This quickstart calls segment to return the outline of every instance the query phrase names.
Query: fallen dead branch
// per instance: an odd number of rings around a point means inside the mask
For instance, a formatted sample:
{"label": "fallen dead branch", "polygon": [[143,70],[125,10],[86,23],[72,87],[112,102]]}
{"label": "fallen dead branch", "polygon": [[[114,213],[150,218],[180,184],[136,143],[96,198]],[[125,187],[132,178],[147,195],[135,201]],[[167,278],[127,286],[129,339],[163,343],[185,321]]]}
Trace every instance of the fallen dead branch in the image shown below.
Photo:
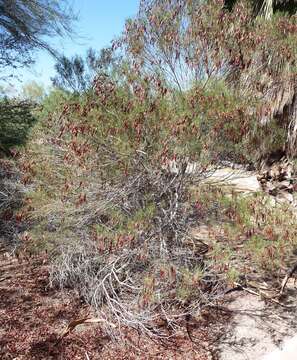
{"label": "fallen dead branch", "polygon": [[296,306],[294,305],[292,306],[284,304],[277,300],[273,297],[271,297],[264,293],[263,291],[257,292],[249,288],[245,287],[238,283],[234,283],[234,285],[240,287],[241,289],[242,290],[247,292],[251,294],[259,297],[267,301],[273,302],[274,303],[282,307],[289,309],[296,308]]}
{"label": "fallen dead branch", "polygon": [[104,323],[111,327],[111,328],[115,328],[115,325],[103,319],[99,318],[90,317],[86,317],[86,318],[77,319],[70,322],[66,328],[61,335],[60,334],[59,341],[60,341],[70,333],[79,325],[85,324]]}
{"label": "fallen dead branch", "polygon": [[288,281],[293,275],[296,272],[297,268],[297,263],[295,263],[291,268],[287,274],[286,275],[282,282],[281,287],[279,294],[280,297],[283,293]]}

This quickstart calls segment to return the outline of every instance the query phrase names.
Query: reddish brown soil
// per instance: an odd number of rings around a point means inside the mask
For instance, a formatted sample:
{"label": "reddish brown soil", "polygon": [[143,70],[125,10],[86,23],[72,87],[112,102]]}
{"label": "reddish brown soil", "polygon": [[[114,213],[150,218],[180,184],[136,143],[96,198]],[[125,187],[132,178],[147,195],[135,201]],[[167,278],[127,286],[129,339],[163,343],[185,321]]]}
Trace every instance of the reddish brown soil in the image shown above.
{"label": "reddish brown soil", "polygon": [[82,359],[111,359],[115,360],[134,359],[176,359],[201,360],[214,359],[209,350],[209,328],[213,322],[217,328],[218,323],[208,315],[200,320],[198,324],[192,325],[190,330],[192,341],[186,331],[173,339],[171,343],[166,344],[156,343],[149,339],[138,336],[135,332],[127,332],[127,340],[125,344],[113,342],[102,332],[97,324],[86,326],[81,326],[60,341],[58,340],[60,335],[70,321],[86,316],[90,313],[90,309],[79,300],[78,296],[71,292],[64,293],[48,288],[48,266],[45,259],[38,258],[20,263],[13,257],[8,258],[0,257],[0,359],[5,360],[11,359],[20,360],[34,359],[38,360],[47,359],[75,360]]}

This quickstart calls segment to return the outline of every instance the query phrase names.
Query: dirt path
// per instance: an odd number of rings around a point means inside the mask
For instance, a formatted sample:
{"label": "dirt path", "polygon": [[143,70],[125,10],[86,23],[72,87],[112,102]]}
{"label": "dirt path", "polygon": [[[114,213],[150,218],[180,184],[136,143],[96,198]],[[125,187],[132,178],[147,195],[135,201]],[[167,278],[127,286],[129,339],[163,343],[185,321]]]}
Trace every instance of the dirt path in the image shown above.
{"label": "dirt path", "polygon": [[267,304],[259,298],[250,294],[241,293],[235,296],[233,295],[228,308],[233,314],[232,319],[227,327],[224,339],[222,339],[220,347],[221,351],[219,360],[260,360],[264,355],[273,351],[281,346],[283,341],[285,341],[296,334],[296,310],[290,311],[285,311],[276,307],[267,307]]}

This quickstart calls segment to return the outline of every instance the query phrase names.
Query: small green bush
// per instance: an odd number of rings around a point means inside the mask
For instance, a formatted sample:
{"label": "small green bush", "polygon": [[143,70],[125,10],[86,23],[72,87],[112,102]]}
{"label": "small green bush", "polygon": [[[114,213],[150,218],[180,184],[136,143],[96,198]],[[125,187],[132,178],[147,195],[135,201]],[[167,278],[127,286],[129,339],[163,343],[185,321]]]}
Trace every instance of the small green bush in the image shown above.
{"label": "small green bush", "polygon": [[6,98],[0,100],[0,149],[8,155],[10,149],[14,147],[24,145],[28,137],[31,128],[34,124],[36,120],[32,113],[33,106],[29,102],[14,100],[10,100]]}

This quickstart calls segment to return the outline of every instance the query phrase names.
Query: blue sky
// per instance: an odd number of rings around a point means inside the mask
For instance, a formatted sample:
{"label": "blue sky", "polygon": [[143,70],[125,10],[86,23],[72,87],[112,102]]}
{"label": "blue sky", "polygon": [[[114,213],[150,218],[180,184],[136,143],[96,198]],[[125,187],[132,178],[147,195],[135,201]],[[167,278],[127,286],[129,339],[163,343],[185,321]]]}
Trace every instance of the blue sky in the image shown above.
{"label": "blue sky", "polygon": [[[121,33],[126,19],[136,14],[138,9],[139,0],[74,0],[72,1],[75,12],[79,15],[79,19],[75,27],[76,32],[80,38],[68,39],[57,39],[52,42],[58,50],[68,56],[76,54],[84,54],[89,47],[99,50],[103,47],[108,45],[113,38]],[[42,52],[38,52],[36,58],[36,63],[30,70],[22,69],[18,71],[23,84],[24,83],[34,80],[41,83],[46,86],[50,86],[50,77],[54,75],[54,61],[49,54]]]}

